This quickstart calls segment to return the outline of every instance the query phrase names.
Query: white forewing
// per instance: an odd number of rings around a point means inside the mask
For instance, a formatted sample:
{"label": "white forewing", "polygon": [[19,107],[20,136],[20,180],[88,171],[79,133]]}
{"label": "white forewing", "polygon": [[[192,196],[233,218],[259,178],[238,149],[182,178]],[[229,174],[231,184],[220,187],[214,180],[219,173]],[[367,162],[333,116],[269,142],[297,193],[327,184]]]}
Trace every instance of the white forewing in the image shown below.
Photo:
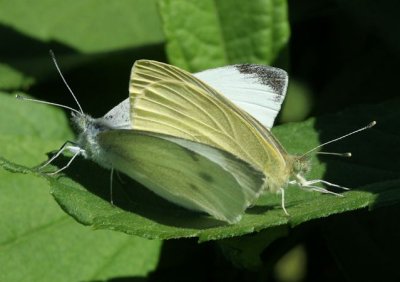
{"label": "white forewing", "polygon": [[103,118],[104,122],[108,124],[112,129],[132,129],[132,128],[130,120],[130,102],[129,97],[121,102],[107,113],[105,114]]}
{"label": "white forewing", "polygon": [[281,105],[285,97],[288,82],[288,78],[287,74],[284,70],[272,67],[252,64],[243,64],[241,65],[234,65],[207,70],[194,74],[199,79],[203,81],[232,101],[236,105],[248,113],[269,129],[273,126],[274,121],[281,108]]}

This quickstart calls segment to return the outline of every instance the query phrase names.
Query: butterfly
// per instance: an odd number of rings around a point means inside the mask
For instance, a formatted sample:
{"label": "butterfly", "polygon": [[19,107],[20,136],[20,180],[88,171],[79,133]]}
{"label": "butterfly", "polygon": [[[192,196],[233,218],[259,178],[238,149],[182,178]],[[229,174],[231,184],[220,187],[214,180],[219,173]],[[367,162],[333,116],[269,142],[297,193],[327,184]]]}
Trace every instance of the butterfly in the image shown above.
{"label": "butterfly", "polygon": [[287,215],[284,203],[284,190],[288,184],[296,184],[303,188],[330,193],[325,189],[314,184],[321,183],[344,188],[323,180],[306,180],[304,176],[310,169],[310,163],[307,155],[289,155],[269,130],[270,129],[285,97],[288,80],[287,73],[280,69],[267,66],[248,64],[227,66],[192,74],[172,65],[149,60],[139,60],[133,65],[129,89],[130,96],[111,110],[101,118],[93,118],[83,112],[79,104],[79,111],[73,109],[72,120],[78,132],[77,142],[66,142],[58,152],[41,167],[45,167],[64,151],[71,151],[73,155],[68,164],[54,173],[58,173],[68,167],[77,156],[81,155],[109,169],[121,172],[136,180],[161,197],[180,206],[196,211],[206,213],[217,219],[233,224],[240,220],[248,207],[253,205],[261,195],[267,192],[282,194],[282,208]]}

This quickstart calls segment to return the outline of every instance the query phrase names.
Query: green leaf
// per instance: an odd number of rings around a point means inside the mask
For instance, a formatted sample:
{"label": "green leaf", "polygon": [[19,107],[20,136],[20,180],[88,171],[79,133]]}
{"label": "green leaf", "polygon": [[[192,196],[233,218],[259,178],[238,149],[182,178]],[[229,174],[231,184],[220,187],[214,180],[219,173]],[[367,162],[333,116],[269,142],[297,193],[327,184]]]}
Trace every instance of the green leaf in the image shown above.
{"label": "green leaf", "polygon": [[[320,178],[352,188],[349,192],[343,193],[346,197],[339,197],[301,191],[294,186],[289,186],[286,195],[286,205],[291,216],[286,218],[281,208],[279,195],[267,194],[262,197],[255,206],[247,210],[243,218],[238,224],[228,225],[203,215],[191,212],[170,203],[155,195],[142,186],[123,176],[121,181],[114,181],[114,205],[110,205],[109,184],[109,172],[90,161],[78,159],[62,174],[52,177],[39,174],[25,166],[21,167],[9,161],[3,161],[2,166],[8,170],[39,176],[48,180],[51,185],[51,193],[62,208],[78,221],[95,229],[111,229],[148,238],[163,239],[190,237],[197,237],[202,241],[233,237],[281,226],[295,226],[301,223],[335,214],[362,208],[392,205],[399,202],[400,194],[399,186],[400,150],[397,145],[400,138],[396,129],[399,125],[398,111],[399,101],[393,101],[382,105],[356,108],[336,115],[276,127],[273,131],[290,153],[303,153],[322,142],[344,134],[377,118],[378,126],[340,142],[330,145],[329,151],[352,151],[354,158],[336,158],[312,159],[313,168],[307,179]],[[28,144],[33,144],[35,148],[40,147],[34,142],[41,142],[43,148],[56,147],[54,143],[62,144],[61,140],[46,139],[33,141],[28,138],[8,145],[29,148]],[[30,110],[31,115],[40,116],[44,113],[33,107]],[[67,162],[68,158],[62,156],[56,165],[61,166]],[[38,149],[37,163],[44,160],[38,156],[45,152]],[[26,164],[23,158],[15,156],[14,160],[18,160],[22,164]],[[7,154],[8,149],[0,155],[10,158]],[[7,103],[12,104],[18,102],[10,99]],[[386,161],[389,156],[393,158],[391,162]]]}
{"label": "green leaf", "polygon": [[[155,0],[137,0],[133,2],[128,0],[115,1],[97,0],[80,1],[76,0],[66,2],[47,0],[37,1],[34,5],[28,0],[15,1],[5,0],[0,3],[0,33],[2,37],[2,43],[0,47],[0,89],[25,89],[38,80],[55,73],[48,56],[48,51],[51,47],[58,55],[59,60],[64,62],[68,59],[73,61],[68,63],[68,68],[87,62],[88,58],[87,54],[107,54],[122,50],[127,50],[163,42],[164,38]],[[85,53],[87,56],[70,56],[74,53]],[[66,58],[61,59],[60,53],[67,54]]]}
{"label": "green leaf", "polygon": [[[12,164],[0,157],[0,165],[7,170],[0,169],[0,212],[2,216],[0,222],[0,263],[2,271],[0,271],[0,281],[76,281],[103,280],[118,277],[144,277],[157,266],[161,241],[152,241],[107,230],[94,231],[89,228],[79,224],[63,212],[49,194],[50,187],[48,182],[32,169]],[[72,136],[63,113],[51,107],[21,101],[1,92],[0,99],[0,156],[30,167],[46,159],[44,153],[56,148]]]}
{"label": "green leaf", "polygon": [[171,63],[193,72],[215,67],[238,63],[252,63],[271,64],[288,41],[290,32],[287,16],[287,4],[285,0],[263,0],[249,1],[211,0],[198,1],[192,0],[185,1],[173,0],[161,0],[160,5],[160,10],[167,39],[167,53]]}

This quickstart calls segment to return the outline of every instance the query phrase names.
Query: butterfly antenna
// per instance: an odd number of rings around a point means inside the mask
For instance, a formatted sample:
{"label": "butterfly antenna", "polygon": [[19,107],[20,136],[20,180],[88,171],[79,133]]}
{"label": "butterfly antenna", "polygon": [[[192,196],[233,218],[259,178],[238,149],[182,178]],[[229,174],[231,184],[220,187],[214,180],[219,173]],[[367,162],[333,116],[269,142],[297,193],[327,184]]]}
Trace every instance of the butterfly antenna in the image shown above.
{"label": "butterfly antenna", "polygon": [[68,106],[56,103],[44,101],[43,100],[33,99],[22,96],[18,94],[17,93],[16,98],[19,99],[39,103],[51,105],[67,109],[72,111],[78,114],[81,114],[81,112]]}
{"label": "butterfly antenna", "polygon": [[80,111],[80,114],[84,114],[84,113],[81,106],[78,101],[72,90],[68,84],[61,71],[58,65],[54,52],[51,49],[49,52],[53,62],[59,74],[67,88],[71,94],[76,103],[77,104]]}
{"label": "butterfly antenna", "polygon": [[[352,135],[370,128],[376,125],[376,121],[372,121],[372,122],[368,124],[368,125],[357,130],[351,132],[342,136],[329,141],[322,144],[310,150],[301,156],[303,157],[320,148],[326,145],[340,140]],[[338,154],[344,156],[350,154],[351,157],[351,153],[346,153],[342,154],[338,153],[321,152],[319,153],[326,154]]]}
{"label": "butterfly antenna", "polygon": [[332,155],[342,157],[351,157],[352,155],[352,153],[350,152],[343,153],[329,152],[318,152],[315,154],[326,155]]}

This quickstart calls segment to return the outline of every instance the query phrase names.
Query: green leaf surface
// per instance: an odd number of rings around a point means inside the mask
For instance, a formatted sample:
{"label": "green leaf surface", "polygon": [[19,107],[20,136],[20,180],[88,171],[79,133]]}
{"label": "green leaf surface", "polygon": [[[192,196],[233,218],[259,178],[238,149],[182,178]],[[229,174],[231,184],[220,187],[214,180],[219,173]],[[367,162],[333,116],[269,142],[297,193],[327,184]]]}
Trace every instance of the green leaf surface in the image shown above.
{"label": "green leaf surface", "polygon": [[[25,173],[47,179],[51,186],[51,193],[62,208],[78,221],[95,229],[111,229],[148,238],[165,239],[187,237],[198,237],[200,241],[212,240],[232,237],[276,227],[293,227],[301,223],[335,214],[362,208],[392,205],[400,201],[399,159],[400,151],[397,145],[400,140],[398,110],[399,100],[381,105],[355,108],[336,115],[276,127],[273,131],[290,153],[302,153],[325,141],[344,134],[365,124],[372,120],[378,120],[378,125],[370,130],[329,146],[329,151],[351,151],[354,158],[312,158],[313,168],[307,179],[320,178],[353,188],[350,192],[343,193],[344,197],[301,191],[295,186],[289,186],[286,195],[286,204],[290,217],[285,216],[281,208],[279,195],[267,194],[260,198],[255,206],[247,210],[242,220],[234,225],[229,225],[200,214],[191,212],[173,205],[150,192],[142,186],[122,175],[121,180],[114,182],[114,205],[110,205],[109,184],[109,172],[90,161],[78,159],[62,174],[52,177],[41,174],[24,166],[19,166],[14,163],[26,165],[27,161],[22,157],[11,159],[6,150],[0,154],[13,162],[3,160],[2,166],[10,171]],[[18,142],[9,145],[29,148],[29,144],[34,144],[36,149],[41,144],[47,149],[57,143],[62,144],[62,140],[21,138]],[[44,112],[32,107],[29,112],[33,115],[41,116]],[[62,167],[69,158],[63,157],[55,164]],[[36,154],[38,163],[43,160],[43,150]],[[21,101],[3,100],[11,104]],[[389,156],[393,159],[389,164],[386,160]],[[27,154],[22,150],[21,155]]]}
{"label": "green leaf surface", "polygon": [[[0,47],[0,89],[25,89],[30,86],[36,81],[54,73],[54,68],[49,62],[48,50],[52,48],[58,55],[60,61],[74,60],[68,64],[70,68],[88,61],[88,56],[71,56],[75,53],[103,54],[161,43],[164,39],[155,0],[138,0],[134,1],[124,0],[119,1],[91,0],[82,1],[76,0],[66,2],[49,0],[36,1],[33,6],[31,1],[23,0],[14,1],[4,0],[0,2],[0,35],[2,43]],[[70,54],[64,58],[61,53]]]}
{"label": "green leaf surface", "polygon": [[[24,0],[15,1],[5,0],[1,1],[0,19],[3,24],[20,31],[25,34],[43,41],[53,40],[62,43],[82,52],[102,52],[112,50],[128,48],[140,45],[159,42],[163,38],[154,0],[137,0],[133,2],[128,0],[112,1],[103,0],[71,1],[66,2],[46,0],[39,1],[32,6],[30,1]],[[109,34],[113,34],[113,40],[110,40]]]}
{"label": "green leaf surface", "polygon": [[[45,152],[55,149],[72,136],[63,112],[47,106],[29,103],[17,99],[1,92],[0,99],[0,164],[4,169],[0,169],[0,211],[1,215],[0,224],[0,281],[79,281],[102,280],[120,277],[144,277],[157,266],[161,241],[153,241],[107,230],[94,231],[89,228],[79,224],[63,212],[49,194],[50,188],[49,182],[29,168],[46,159]],[[15,165],[3,159],[3,157],[23,165]]]}
{"label": "green leaf surface", "polygon": [[211,0],[198,1],[192,0],[185,1],[173,0],[161,0],[160,5],[160,10],[167,42],[167,53],[171,63],[193,72],[215,67],[238,63],[252,63],[271,64],[288,41],[290,31],[287,16],[287,5],[286,0],[263,0],[249,1]]}

